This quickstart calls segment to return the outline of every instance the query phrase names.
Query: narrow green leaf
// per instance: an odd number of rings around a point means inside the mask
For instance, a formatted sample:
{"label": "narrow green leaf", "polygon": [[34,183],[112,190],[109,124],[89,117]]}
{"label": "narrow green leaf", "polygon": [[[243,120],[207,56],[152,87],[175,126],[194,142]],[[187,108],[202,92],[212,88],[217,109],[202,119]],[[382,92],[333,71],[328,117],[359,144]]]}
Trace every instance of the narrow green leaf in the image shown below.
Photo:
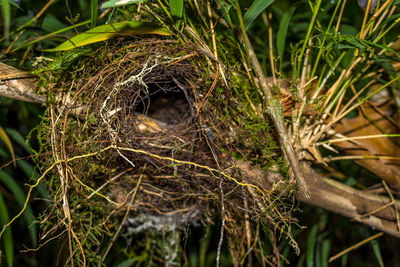
{"label": "narrow green leaf", "polygon": [[255,0],[251,5],[245,14],[243,18],[244,23],[246,32],[249,28],[250,28],[255,19],[270,5],[276,0]]}
{"label": "narrow green leaf", "polygon": [[327,239],[322,242],[322,248],[321,255],[322,263],[322,267],[328,267],[329,265],[329,255],[331,244],[331,240],[329,239]]}
{"label": "narrow green leaf", "polygon": [[8,0],[1,0],[1,6],[3,18],[4,28],[3,35],[4,33],[4,38],[6,38],[6,40],[9,36],[9,32],[11,23],[11,11],[10,4]]}
{"label": "narrow green leaf", "polygon": [[97,25],[98,15],[98,0],[91,0],[90,12],[91,14],[91,27],[93,28]]}
{"label": "narrow green leaf", "polygon": [[380,38],[382,35],[383,28],[384,30],[387,26],[388,25],[393,25],[395,22],[400,16],[400,14],[395,14],[397,15],[393,15],[388,18],[381,23],[379,25],[370,35],[371,36],[375,36],[375,34],[377,38]]}
{"label": "narrow green leaf", "polygon": [[208,226],[206,229],[205,235],[203,237],[199,242],[199,265],[197,266],[201,267],[205,267],[206,265],[207,251],[209,251],[210,242],[213,235],[211,226]]}
{"label": "narrow green leaf", "polygon": [[21,10],[22,10],[20,6],[13,0],[8,0],[8,4],[9,3],[13,6]]}
{"label": "narrow green leaf", "polygon": [[317,267],[322,267],[321,262],[321,247],[318,241],[317,241],[315,249],[314,266]]}
{"label": "narrow green leaf", "polygon": [[44,51],[49,52],[53,52],[70,50],[79,47],[98,42],[103,41],[110,39],[114,37],[118,34],[129,34],[134,35],[151,34],[166,35],[170,35],[167,29],[161,27],[150,23],[139,22],[125,21],[127,22],[122,22],[99,26],[92,29],[83,33],[81,33],[73,37],[69,40],[63,43],[56,48],[44,50]]}
{"label": "narrow green leaf", "polygon": [[148,0],[111,0],[103,3],[101,7],[104,8],[112,8],[120,6],[125,6],[131,4],[143,2]]}
{"label": "narrow green leaf", "polygon": [[341,259],[341,265],[342,267],[346,267],[347,265],[348,259],[348,255],[350,254],[346,254],[342,256]]}
{"label": "narrow green leaf", "polygon": [[[8,227],[5,231],[3,235],[3,237],[4,251],[7,264],[8,267],[12,267],[14,258],[12,233],[10,227]],[[8,223],[9,219],[8,211],[2,195],[0,191],[0,228],[4,227],[2,226]]]}
{"label": "narrow green leaf", "polygon": [[353,36],[345,35],[343,35],[339,37],[339,42],[341,43],[345,43],[351,45],[355,48],[364,49],[365,47],[365,45],[361,43],[360,44],[360,39],[357,38]]}
{"label": "narrow green leaf", "polygon": [[0,157],[8,158],[9,154],[5,151],[7,150],[5,150],[0,147]]}
{"label": "narrow green leaf", "polygon": [[306,254],[303,253],[297,263],[297,267],[303,267],[304,266],[304,262],[306,257],[305,258]]}
{"label": "narrow green leaf", "polygon": [[372,240],[371,243],[371,245],[373,249],[374,253],[380,267],[383,267],[384,265],[381,252],[378,240]]}
{"label": "narrow green leaf", "polygon": [[8,135],[19,145],[27,152],[30,154],[32,154],[32,151],[30,147],[26,144],[26,139],[16,130],[12,128],[7,128],[5,129]]}
{"label": "narrow green leaf", "polygon": [[[14,195],[20,207],[23,208],[25,203],[26,197],[26,196],[23,192],[20,187],[14,180],[11,176],[4,171],[0,171],[0,182],[5,185],[10,192]],[[28,227],[32,242],[33,246],[37,246],[37,235],[36,224],[34,223],[35,219],[33,212],[29,204],[28,204],[23,214],[23,216],[25,220]],[[5,223],[8,223],[8,219],[7,222]]]}
{"label": "narrow green leaf", "polygon": [[74,24],[76,25],[69,26],[65,28],[55,31],[43,36],[39,37],[32,41],[30,41],[21,46],[11,50],[11,53],[31,45],[42,40],[48,39],[49,38],[60,33],[68,31],[72,29],[76,29],[76,28],[90,23],[92,21],[88,20],[87,20],[80,23]]}
{"label": "narrow green leaf", "polygon": [[[58,17],[50,13],[48,13],[44,18],[42,22],[41,23],[41,28],[45,31],[51,33],[52,33],[59,30],[64,28],[67,27],[64,23],[60,21]],[[77,24],[73,25],[76,26],[76,25]]]}
{"label": "narrow green leaf", "polygon": [[308,267],[312,267],[314,266],[315,250],[315,242],[318,230],[318,225],[314,225],[309,235],[307,243],[306,263],[306,265]]}
{"label": "narrow green leaf", "polygon": [[315,22],[320,9],[320,6],[322,2],[322,0],[316,0],[316,2],[313,10],[313,14],[307,31],[306,36],[303,41],[303,44],[299,54],[298,59],[297,73],[300,74],[300,69],[302,65],[303,56],[305,52],[307,45],[309,45],[309,43],[308,42],[311,36],[311,34],[314,28],[314,24]]}
{"label": "narrow green leaf", "polygon": [[[35,170],[33,166],[24,160],[18,160],[17,163],[18,165],[27,177],[32,178],[35,180],[36,180],[40,177],[38,173]],[[49,199],[49,194],[47,189],[43,183],[39,183],[37,187],[37,189],[42,198],[47,199]]]}
{"label": "narrow green leaf", "polygon": [[179,18],[182,18],[183,12],[183,0],[169,0],[170,8],[172,16]]}
{"label": "narrow green leaf", "polygon": [[13,147],[9,138],[6,133],[2,127],[0,127],[0,139],[3,140],[3,141],[9,150],[13,161],[14,161],[14,167],[15,165],[15,156]]}
{"label": "narrow green leaf", "polygon": [[[398,53],[394,50],[387,46],[379,44],[375,42],[371,42],[367,40],[360,40],[361,45],[362,44],[365,43],[371,46],[373,46],[379,48],[383,50],[386,50],[393,53],[399,57],[400,57]],[[365,46],[367,46],[366,44]]]}
{"label": "narrow green leaf", "polygon": [[115,266],[118,267],[128,267],[132,266],[132,264],[137,260],[133,259],[128,259],[122,262]]}
{"label": "narrow green leaf", "polygon": [[292,6],[290,9],[285,12],[281,20],[277,36],[277,44],[276,42],[278,56],[281,58],[283,57],[285,47],[287,32],[290,20],[296,8],[296,6]]}

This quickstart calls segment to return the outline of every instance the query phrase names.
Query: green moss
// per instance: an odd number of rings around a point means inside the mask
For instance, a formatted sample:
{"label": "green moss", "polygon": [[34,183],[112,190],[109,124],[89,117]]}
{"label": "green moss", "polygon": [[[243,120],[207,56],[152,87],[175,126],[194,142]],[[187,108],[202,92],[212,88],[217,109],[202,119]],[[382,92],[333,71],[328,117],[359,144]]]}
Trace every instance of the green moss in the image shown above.
{"label": "green moss", "polygon": [[[160,44],[155,48],[151,45],[138,45],[133,41],[128,39],[123,41],[114,40],[59,54],[48,64],[35,73],[39,76],[39,85],[46,89],[48,104],[55,103],[60,96],[78,97],[76,103],[87,108],[85,114],[73,114],[73,109],[68,110],[68,118],[64,118],[66,110],[61,108],[56,111],[57,122],[54,126],[48,109],[41,123],[34,131],[40,141],[41,152],[51,152],[55,149],[65,149],[68,158],[85,155],[99,150],[115,142],[109,136],[111,131],[110,126],[118,125],[119,134],[125,133],[127,121],[116,120],[107,125],[99,114],[99,110],[112,88],[113,77],[126,78],[125,74],[139,66],[143,66],[149,54],[155,53],[176,58],[187,55],[196,48],[181,44]],[[221,149],[222,154],[230,154],[233,158],[246,160],[258,164],[265,170],[278,169],[287,176],[287,169],[280,155],[280,150],[274,135],[274,127],[263,110],[263,102],[252,78],[247,77],[240,69],[241,52],[237,50],[236,40],[217,34],[219,59],[227,63],[225,74],[228,86],[220,79],[203,107],[204,111],[201,115],[209,127],[217,127],[222,133],[216,132],[216,143]],[[127,197],[136,183],[138,178],[127,177],[123,176],[100,191],[103,196],[96,195],[88,197],[92,192],[87,186],[96,190],[116,175],[133,166],[120,159],[118,154],[109,151],[69,162],[67,167],[74,171],[68,174],[67,198],[73,223],[72,227],[81,242],[87,261],[98,262],[122,222],[125,210],[105,200],[106,197],[121,204],[118,197]],[[135,263],[158,264],[172,260],[177,264],[181,264],[181,232],[177,230],[166,230],[161,232],[147,231],[130,235],[136,242],[128,245],[122,237],[113,247],[112,255],[123,255],[135,260]],[[145,161],[146,154],[134,157],[135,170],[139,174],[148,162],[152,163],[143,173],[150,178],[153,173],[180,179],[179,189],[174,188],[174,180],[165,182],[165,190],[176,191],[180,189],[190,190],[191,195],[204,195],[202,202],[209,201],[214,209],[219,206],[218,195],[210,189],[204,190],[210,181],[217,184],[214,176],[194,190],[191,186],[197,182],[181,174],[188,170],[196,174],[199,170],[180,164],[169,162],[162,166],[162,161]],[[54,212],[42,227],[46,231],[58,223],[61,217],[65,219],[62,184],[55,168],[47,182],[54,200],[53,204]],[[196,93],[206,95],[214,82],[215,66],[210,64],[201,54],[188,60],[202,77],[193,82],[199,83]],[[228,197],[229,201],[230,217],[240,213],[240,217],[233,219],[231,227],[243,228],[242,215],[235,204],[243,205],[242,198],[253,198],[247,192],[231,181],[224,181],[229,191]],[[190,154],[187,161],[191,161],[194,153],[203,153],[204,157],[202,164],[216,168],[214,159],[210,154],[209,148],[206,144],[199,148],[189,144],[179,148],[176,143],[173,152],[161,150],[155,151],[162,156],[175,157],[182,154]],[[260,197],[266,204],[265,210],[250,209],[254,214],[265,220],[272,217],[277,226],[282,218],[277,215],[274,203]],[[149,131],[136,140],[134,135],[123,141],[139,149],[143,148],[137,144],[141,138],[154,138],[154,134]],[[139,204],[145,203],[162,209],[159,198],[138,199]],[[129,6],[123,11],[118,8],[117,19],[122,19],[130,11],[129,18],[138,11]],[[78,251],[74,257],[75,263],[82,262],[82,256],[79,251],[77,242],[72,247]],[[56,160],[51,156],[41,162],[44,170]],[[138,204],[135,215],[150,212]],[[56,133],[56,144],[52,144],[53,129]],[[127,53],[131,52],[134,59],[126,59]],[[193,196],[181,201],[191,203]],[[236,135],[230,142],[226,135]],[[231,54],[224,51],[236,51]],[[277,196],[282,191],[277,190]],[[150,179],[145,182],[151,184]]]}

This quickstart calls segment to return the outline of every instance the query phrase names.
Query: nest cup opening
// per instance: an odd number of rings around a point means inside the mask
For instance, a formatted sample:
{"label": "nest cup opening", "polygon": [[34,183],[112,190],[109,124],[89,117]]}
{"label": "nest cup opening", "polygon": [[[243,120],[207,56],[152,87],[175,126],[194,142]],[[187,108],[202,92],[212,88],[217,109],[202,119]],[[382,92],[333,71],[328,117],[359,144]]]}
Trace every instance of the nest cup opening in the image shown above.
{"label": "nest cup opening", "polygon": [[168,81],[161,87],[159,83],[148,84],[147,90],[141,90],[140,94],[134,99],[133,108],[134,112],[141,114],[164,124],[171,125],[176,125],[183,121],[184,121],[191,117],[192,113],[191,105],[190,101],[186,98],[185,93],[172,81]]}

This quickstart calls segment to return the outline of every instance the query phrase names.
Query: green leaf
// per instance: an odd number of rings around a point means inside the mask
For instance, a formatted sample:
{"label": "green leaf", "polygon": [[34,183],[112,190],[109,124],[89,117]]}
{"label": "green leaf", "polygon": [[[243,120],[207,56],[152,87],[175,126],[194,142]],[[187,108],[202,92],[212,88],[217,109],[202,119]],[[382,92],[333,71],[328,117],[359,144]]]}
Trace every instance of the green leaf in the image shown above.
{"label": "green leaf", "polygon": [[329,261],[329,255],[331,244],[331,240],[329,239],[327,239],[322,242],[322,249],[321,253],[322,267],[328,267]]}
{"label": "green leaf", "polygon": [[202,239],[199,240],[199,265],[197,266],[202,267],[207,266],[206,264],[207,252],[210,248],[210,242],[213,235],[211,226],[207,226],[205,234]]}
{"label": "green leaf", "polygon": [[296,8],[296,6],[292,6],[290,9],[285,12],[280,22],[279,28],[277,36],[277,45],[276,43],[277,49],[277,53],[280,58],[282,58],[284,53],[287,32],[290,20]]}
{"label": "green leaf", "polygon": [[128,259],[122,262],[115,266],[118,267],[128,267],[132,266],[132,264],[137,260],[133,259]]}
{"label": "green leaf", "polygon": [[8,158],[9,155],[8,154],[5,150],[0,147],[0,157]]}
{"label": "green leaf", "polygon": [[342,267],[346,267],[347,265],[348,259],[348,255],[350,254],[346,254],[342,256],[341,259],[341,265]]}
{"label": "green leaf", "polygon": [[388,18],[381,23],[379,25],[370,35],[370,36],[374,36],[378,37],[381,36],[383,30],[387,25],[391,25],[395,23],[395,22],[400,16],[400,14],[395,14],[397,15],[393,15]]}
{"label": "green leaf", "polygon": [[300,258],[298,262],[297,263],[297,267],[303,267],[304,265],[305,258],[306,254],[303,253]]}
{"label": "green leaf", "polygon": [[146,1],[147,0],[111,0],[103,3],[101,7],[104,8],[112,8],[120,6],[125,6],[131,4],[138,3]]}
{"label": "green leaf", "polygon": [[78,23],[56,31],[54,31],[46,35],[36,38],[34,38],[36,39],[26,43],[23,45],[12,50],[11,49],[11,53],[12,53],[20,49],[24,48],[42,40],[48,39],[49,38],[60,33],[68,31],[72,29],[76,29],[76,28],[90,23],[92,21],[88,20],[87,20],[80,23]]}
{"label": "green leaf", "polygon": [[170,8],[172,16],[179,18],[182,18],[183,12],[183,0],[169,0]]}
{"label": "green leaf", "polygon": [[6,131],[11,138],[27,152],[30,154],[32,154],[32,151],[30,147],[26,144],[26,140],[25,139],[17,130],[10,128],[6,128]]}
{"label": "green leaf", "polygon": [[[22,10],[20,6],[13,0],[7,0],[9,4],[10,4],[15,7],[21,10]],[[1,4],[2,6],[2,3]]]}
{"label": "green leaf", "polygon": [[15,165],[15,156],[14,152],[13,147],[9,138],[6,133],[2,127],[0,127],[0,139],[3,140],[3,141],[9,150],[13,161],[14,161],[14,167]]}
{"label": "green leaf", "polygon": [[[59,30],[64,28],[67,27],[64,23],[63,23],[54,15],[50,13],[48,13],[44,18],[41,24],[41,28],[45,31],[51,33],[52,33]],[[75,25],[74,25],[75,27],[77,26]],[[36,38],[35,39],[36,41]]]}
{"label": "green leaf", "polygon": [[[18,160],[17,163],[19,167],[24,173],[27,177],[32,178],[35,180],[36,180],[40,177],[38,173],[35,170],[33,166],[24,160]],[[49,199],[49,194],[47,189],[43,183],[42,182],[38,184],[37,189],[42,198],[47,199]]]}
{"label": "green leaf", "polygon": [[399,57],[398,53],[389,47],[384,45],[379,44],[374,42],[371,42],[367,40],[360,40],[360,41],[362,44],[365,43],[371,46],[373,46],[377,48],[381,48],[382,50],[386,50],[393,53]]}
{"label": "green leaf", "polygon": [[309,235],[307,243],[306,264],[307,267],[312,267],[314,266],[315,250],[315,243],[316,237],[318,230],[318,225],[314,225]]}
{"label": "green leaf", "polygon": [[1,0],[1,6],[3,18],[4,30],[3,34],[6,39],[9,37],[9,33],[11,22],[11,11],[10,4],[8,0]]}
{"label": "green leaf", "polygon": [[167,29],[161,27],[150,23],[139,22],[125,21],[127,22],[122,22],[99,26],[92,29],[83,33],[78,34],[62,44],[55,48],[45,50],[43,51],[49,52],[53,52],[70,50],[79,47],[98,42],[107,40],[112,38],[120,34],[129,34],[134,35],[151,34],[166,35],[170,35]]}
{"label": "green leaf", "polygon": [[353,36],[346,35],[342,35],[340,36],[339,37],[339,41],[341,44],[344,43],[348,44],[354,47],[355,48],[364,49],[365,47],[365,45],[361,44],[359,39]]}
{"label": "green leaf", "polygon": [[[13,242],[11,229],[9,226],[4,232],[3,236],[3,240],[5,256],[7,264],[8,267],[14,266],[13,265],[13,260],[14,255],[13,248]],[[0,225],[1,229],[4,225],[8,223],[9,219],[8,211],[2,195],[0,191]]]}
{"label": "green leaf", "polygon": [[268,6],[272,4],[275,0],[255,0],[251,5],[245,14],[243,18],[246,32],[249,28],[250,28],[253,22]]}
{"label": "green leaf", "polygon": [[383,267],[384,265],[381,252],[378,240],[372,240],[371,243],[371,245],[373,249],[374,253],[380,267]]}
{"label": "green leaf", "polygon": [[91,26],[92,28],[96,26],[98,18],[98,0],[91,0],[91,5],[90,9],[91,17]]}
{"label": "green leaf", "polygon": [[[23,208],[25,203],[26,197],[26,196],[23,192],[20,187],[14,180],[11,176],[4,171],[0,171],[0,182],[6,186],[16,199],[20,207]],[[37,234],[35,221],[35,217],[31,208],[29,204],[28,204],[24,212],[23,211],[23,216],[25,220],[28,227],[32,242],[33,246],[37,246]]]}

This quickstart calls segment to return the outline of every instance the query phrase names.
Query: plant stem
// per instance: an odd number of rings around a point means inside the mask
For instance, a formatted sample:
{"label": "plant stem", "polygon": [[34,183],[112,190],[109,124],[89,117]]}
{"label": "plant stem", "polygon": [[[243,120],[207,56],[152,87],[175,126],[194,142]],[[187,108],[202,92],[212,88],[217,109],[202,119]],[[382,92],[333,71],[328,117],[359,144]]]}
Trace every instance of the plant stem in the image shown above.
{"label": "plant stem", "polygon": [[274,98],[271,90],[268,85],[266,77],[265,77],[259,62],[252,46],[248,38],[246,33],[242,30],[242,36],[244,40],[244,43],[247,47],[248,51],[248,55],[254,71],[258,78],[265,97],[268,107],[267,112],[271,118],[276,128],[280,141],[281,146],[283,153],[287,158],[292,169],[294,175],[296,179],[300,190],[306,198],[309,198],[309,192],[308,187],[305,181],[304,176],[299,164],[299,161],[296,156],[293,148],[285,128],[284,120],[281,106],[278,100]]}

